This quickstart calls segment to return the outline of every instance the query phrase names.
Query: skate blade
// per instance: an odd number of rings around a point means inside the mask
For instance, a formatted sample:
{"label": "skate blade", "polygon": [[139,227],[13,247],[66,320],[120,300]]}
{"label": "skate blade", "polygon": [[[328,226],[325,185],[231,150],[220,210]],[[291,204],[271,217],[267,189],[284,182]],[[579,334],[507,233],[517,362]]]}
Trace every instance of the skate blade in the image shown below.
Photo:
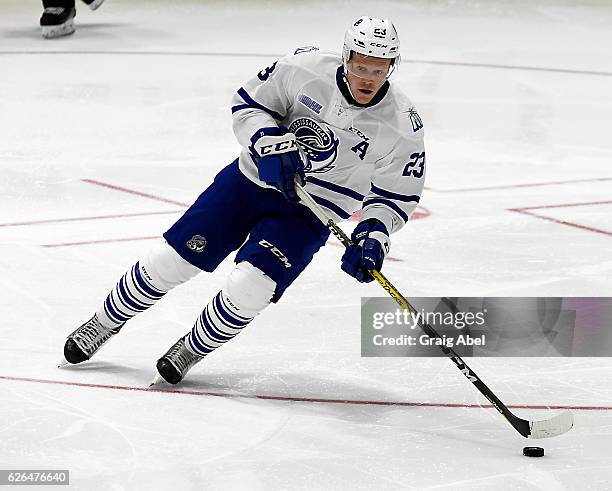
{"label": "skate blade", "polygon": [[75,32],[74,21],[71,19],[62,25],[58,26],[42,26],[42,36],[48,39],[60,37],[72,34]]}
{"label": "skate blade", "polygon": [[97,9],[101,6],[104,1],[105,0],[94,0],[93,2],[89,4],[89,8],[93,11]]}
{"label": "skate blade", "polygon": [[66,366],[70,364],[69,363],[67,360],[64,359],[58,364],[58,368],[61,368]]}
{"label": "skate blade", "polygon": [[154,378],[150,384],[149,383],[149,387],[152,387],[158,384],[159,383],[164,381],[163,376],[162,378],[160,374],[156,374]]}

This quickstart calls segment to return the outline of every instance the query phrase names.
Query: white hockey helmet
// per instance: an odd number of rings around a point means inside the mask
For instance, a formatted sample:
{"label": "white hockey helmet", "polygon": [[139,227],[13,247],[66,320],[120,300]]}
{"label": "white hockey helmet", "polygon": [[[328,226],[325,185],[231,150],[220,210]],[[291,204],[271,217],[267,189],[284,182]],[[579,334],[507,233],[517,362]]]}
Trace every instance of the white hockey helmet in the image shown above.
{"label": "white hockey helmet", "polygon": [[392,59],[389,74],[400,65],[400,55],[399,51],[400,45],[398,34],[393,24],[387,19],[380,19],[367,16],[362,16],[354,22],[345,33],[344,43],[342,55],[343,63],[345,67],[349,60],[352,52],[359,53],[363,55],[381,58]]}

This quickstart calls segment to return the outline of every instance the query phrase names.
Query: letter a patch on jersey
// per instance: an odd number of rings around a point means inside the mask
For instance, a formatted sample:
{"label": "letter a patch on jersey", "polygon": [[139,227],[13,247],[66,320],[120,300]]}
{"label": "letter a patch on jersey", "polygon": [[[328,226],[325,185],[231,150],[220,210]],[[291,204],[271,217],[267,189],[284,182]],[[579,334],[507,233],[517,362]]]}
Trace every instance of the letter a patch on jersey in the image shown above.
{"label": "letter a patch on jersey", "polygon": [[357,154],[362,161],[364,160],[369,144],[368,142],[364,140],[359,143],[351,148],[351,150]]}

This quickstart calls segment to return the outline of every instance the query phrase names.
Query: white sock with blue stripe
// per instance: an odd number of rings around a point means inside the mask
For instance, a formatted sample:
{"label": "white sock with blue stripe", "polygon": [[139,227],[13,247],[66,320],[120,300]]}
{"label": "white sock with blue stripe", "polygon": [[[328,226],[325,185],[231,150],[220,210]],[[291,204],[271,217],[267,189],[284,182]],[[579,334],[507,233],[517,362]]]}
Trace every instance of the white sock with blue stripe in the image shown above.
{"label": "white sock with blue stripe", "polygon": [[129,271],[125,273],[114,288],[107,297],[103,305],[96,313],[99,321],[105,326],[111,328],[119,327],[134,316],[152,306],[168,292],[154,286],[146,270],[137,262]]}
{"label": "white sock with blue stripe", "polygon": [[185,339],[187,348],[194,353],[203,356],[208,354],[236,336],[242,329],[248,325],[259,312],[259,310],[251,310],[241,309],[234,304],[224,292],[220,291],[204,309],[191,331]]}

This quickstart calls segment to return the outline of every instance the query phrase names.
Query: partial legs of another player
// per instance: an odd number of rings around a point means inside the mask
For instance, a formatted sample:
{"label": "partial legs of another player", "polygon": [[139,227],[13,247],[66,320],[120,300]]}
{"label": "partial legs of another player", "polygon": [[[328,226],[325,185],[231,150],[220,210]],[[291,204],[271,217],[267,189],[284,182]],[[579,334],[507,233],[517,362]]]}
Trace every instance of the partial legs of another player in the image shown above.
{"label": "partial legs of another player", "polygon": [[[43,6],[44,10],[40,20],[43,38],[57,38],[75,33],[74,19],[76,15],[75,0],[43,0]],[[89,6],[91,10],[97,9],[105,0],[83,0],[83,2]]]}

